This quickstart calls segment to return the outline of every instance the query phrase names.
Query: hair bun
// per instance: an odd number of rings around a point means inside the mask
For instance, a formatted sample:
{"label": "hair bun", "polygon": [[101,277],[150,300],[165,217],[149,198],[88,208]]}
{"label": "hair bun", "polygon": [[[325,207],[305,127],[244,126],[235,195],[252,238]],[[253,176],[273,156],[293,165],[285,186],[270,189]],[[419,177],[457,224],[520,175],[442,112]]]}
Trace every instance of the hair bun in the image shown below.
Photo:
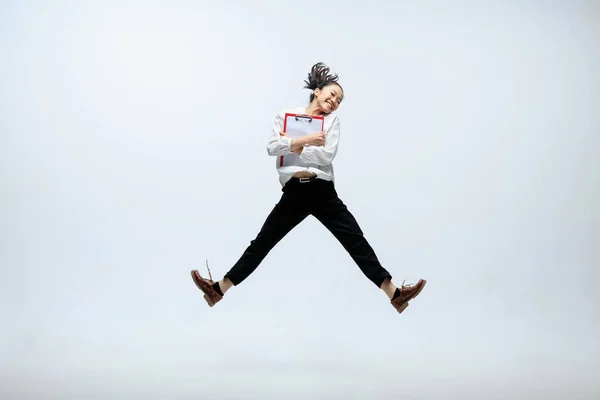
{"label": "hair bun", "polygon": [[330,74],[330,68],[322,62],[318,62],[317,64],[313,65],[309,74],[308,75],[308,79],[303,82],[307,84],[303,87],[306,88],[313,90],[313,91],[318,88],[321,89],[325,86],[331,83],[336,83],[339,79],[338,74]]}

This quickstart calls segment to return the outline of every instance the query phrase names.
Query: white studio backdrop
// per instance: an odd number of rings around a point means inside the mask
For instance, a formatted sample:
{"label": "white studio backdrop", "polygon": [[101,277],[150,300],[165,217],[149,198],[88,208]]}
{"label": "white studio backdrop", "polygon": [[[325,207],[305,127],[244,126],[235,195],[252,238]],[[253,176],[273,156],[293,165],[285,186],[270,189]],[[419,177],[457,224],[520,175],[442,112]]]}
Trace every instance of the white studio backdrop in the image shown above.
{"label": "white studio backdrop", "polygon": [[[600,351],[595,339],[600,336],[598,282],[600,214],[598,85],[600,8],[596,1],[516,2],[330,2],[314,5],[288,2],[4,1],[0,3],[0,314],[0,393],[4,399],[69,398],[361,399],[536,398],[597,398]],[[336,240],[315,219],[308,218],[280,243],[253,275],[210,310],[189,277],[189,269],[203,269],[206,257],[218,279],[234,264],[281,195],[274,164],[265,149],[274,117],[280,109],[306,104],[309,92],[301,88],[311,66],[320,60],[339,74],[346,98],[340,108],[341,142],[335,165],[337,189],[397,284],[427,278],[428,286],[401,316],[394,312],[387,299],[364,276]]]}

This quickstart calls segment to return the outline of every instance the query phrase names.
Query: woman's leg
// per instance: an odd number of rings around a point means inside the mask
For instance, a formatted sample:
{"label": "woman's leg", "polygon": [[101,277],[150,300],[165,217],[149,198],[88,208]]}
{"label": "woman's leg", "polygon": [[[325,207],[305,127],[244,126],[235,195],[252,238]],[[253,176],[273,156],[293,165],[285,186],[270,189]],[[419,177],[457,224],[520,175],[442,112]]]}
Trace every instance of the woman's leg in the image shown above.
{"label": "woman's leg", "polygon": [[393,284],[391,275],[380,264],[373,250],[366,240],[356,220],[339,198],[332,184],[328,189],[323,191],[323,199],[312,213],[336,237],[362,270],[364,274],[386,294],[391,301],[391,305],[400,313],[405,310],[410,300],[415,298],[424,288],[426,281],[421,279],[416,285],[403,285],[399,289]]}
{"label": "woman's leg", "polygon": [[246,249],[237,262],[219,283],[223,293],[235,285],[239,284],[247,278],[258,266],[277,243],[288,233],[308,216],[308,212],[304,203],[298,200],[297,196],[292,193],[284,192],[283,196],[273,209],[265,221],[260,231],[255,238]]}
{"label": "woman's leg", "polygon": [[346,250],[356,263],[364,274],[378,287],[382,289],[391,300],[396,290],[396,286],[391,281],[391,275],[380,263],[374,251],[364,236],[362,231],[356,220],[338,196],[332,184],[328,182],[322,189],[322,199],[313,211],[313,215],[334,235]]}
{"label": "woman's leg", "polygon": [[390,300],[393,299],[394,295],[396,292],[397,288],[393,283],[390,278],[386,278],[380,287],[389,298]]}

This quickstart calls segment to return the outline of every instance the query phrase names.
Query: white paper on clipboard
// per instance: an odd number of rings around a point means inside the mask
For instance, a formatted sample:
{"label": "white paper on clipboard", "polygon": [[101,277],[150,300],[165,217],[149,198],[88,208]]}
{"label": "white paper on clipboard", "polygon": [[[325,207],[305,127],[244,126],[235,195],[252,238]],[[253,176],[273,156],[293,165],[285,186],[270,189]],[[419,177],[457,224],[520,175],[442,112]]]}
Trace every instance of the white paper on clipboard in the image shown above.
{"label": "white paper on clipboard", "polygon": [[[283,132],[292,138],[294,138],[308,135],[316,132],[323,131],[324,127],[324,118],[320,116],[314,116],[299,114],[286,113],[284,119],[284,127]],[[280,167],[289,166],[309,167],[313,164],[304,163],[297,154],[293,153],[280,157],[279,164]]]}

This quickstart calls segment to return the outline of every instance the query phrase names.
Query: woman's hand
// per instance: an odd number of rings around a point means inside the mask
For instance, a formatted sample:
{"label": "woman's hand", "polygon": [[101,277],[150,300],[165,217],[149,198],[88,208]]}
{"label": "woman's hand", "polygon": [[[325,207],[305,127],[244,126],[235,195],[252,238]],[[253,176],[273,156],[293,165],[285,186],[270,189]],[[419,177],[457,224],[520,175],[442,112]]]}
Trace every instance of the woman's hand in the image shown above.
{"label": "woman's hand", "polygon": [[316,132],[312,134],[305,136],[304,136],[306,145],[307,144],[317,146],[323,146],[325,143],[325,133],[321,131],[320,132]]}

